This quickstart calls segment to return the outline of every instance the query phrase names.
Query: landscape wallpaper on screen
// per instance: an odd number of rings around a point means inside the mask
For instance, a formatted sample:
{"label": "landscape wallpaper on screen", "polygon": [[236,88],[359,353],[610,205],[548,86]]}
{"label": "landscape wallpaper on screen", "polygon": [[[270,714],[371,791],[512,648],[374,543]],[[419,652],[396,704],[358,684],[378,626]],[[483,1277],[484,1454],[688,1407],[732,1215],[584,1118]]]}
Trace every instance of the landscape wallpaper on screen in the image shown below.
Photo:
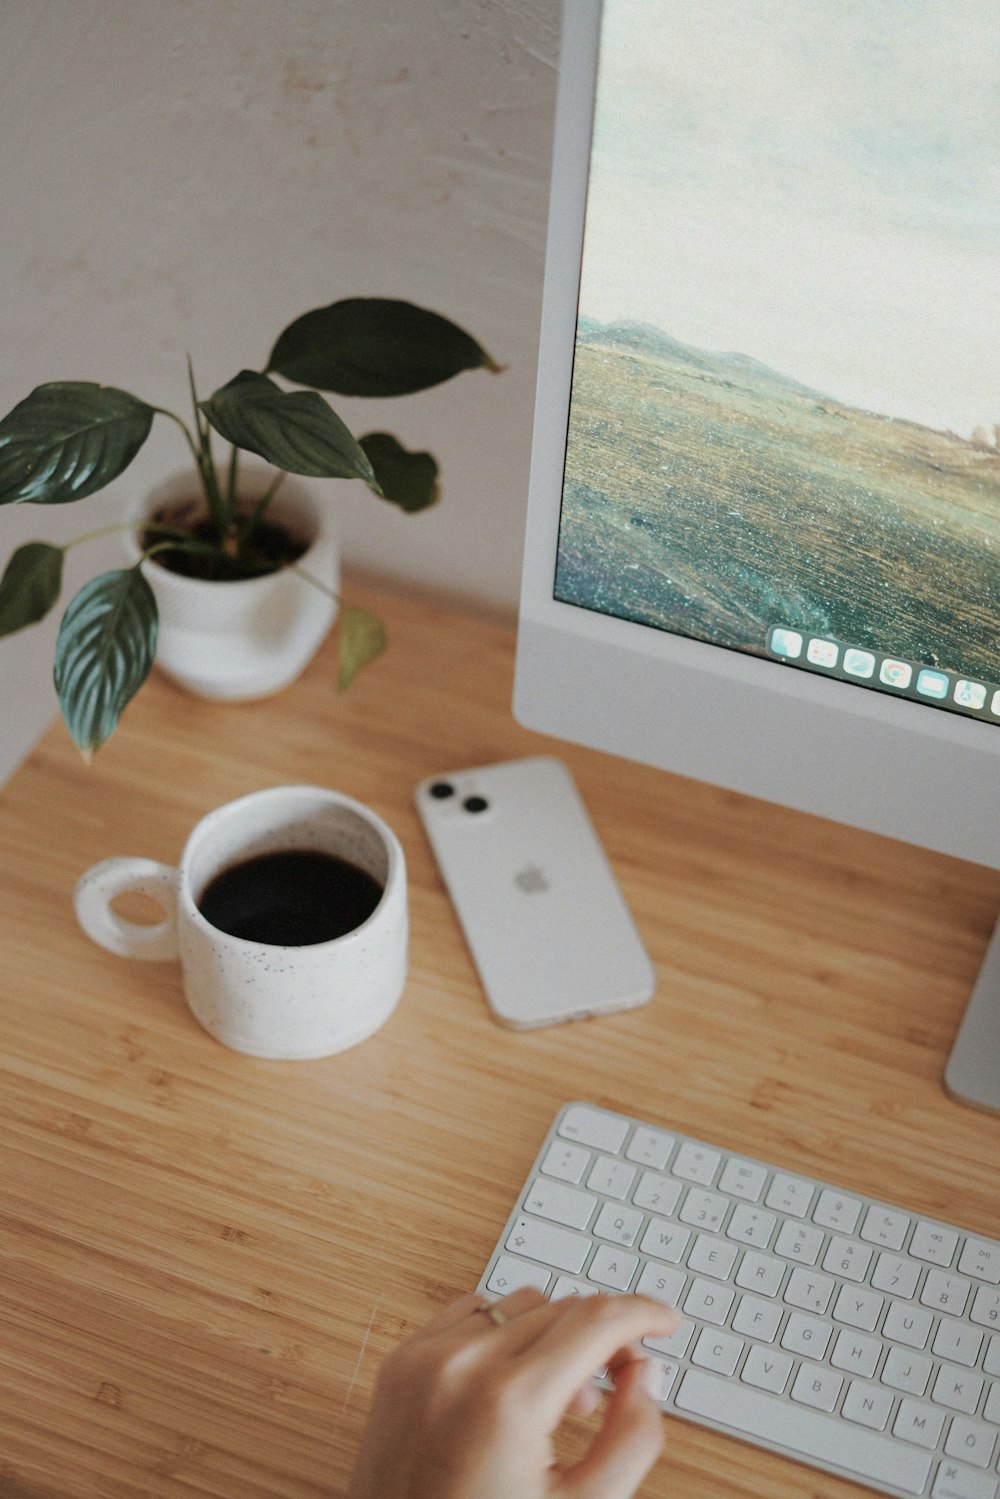
{"label": "landscape wallpaper on screen", "polygon": [[1000,8],[980,0],[955,0],[947,7],[911,0],[772,0],[749,8],[739,0],[606,0],[556,588],[559,599],[752,653],[767,654],[767,630],[776,623],[1000,684]]}

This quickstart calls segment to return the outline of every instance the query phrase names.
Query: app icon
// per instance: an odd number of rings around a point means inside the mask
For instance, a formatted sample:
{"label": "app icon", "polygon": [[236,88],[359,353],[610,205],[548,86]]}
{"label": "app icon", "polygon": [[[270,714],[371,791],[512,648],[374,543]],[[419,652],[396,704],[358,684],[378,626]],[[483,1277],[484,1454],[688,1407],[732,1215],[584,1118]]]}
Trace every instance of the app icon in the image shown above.
{"label": "app icon", "polygon": [[827,668],[835,667],[839,656],[839,646],[834,642],[823,639],[812,639],[809,643],[806,654],[810,663]]}
{"label": "app icon", "polygon": [[940,672],[929,669],[922,669],[918,674],[916,685],[916,690],[923,695],[937,699],[943,699],[947,697],[950,684],[947,676]]}
{"label": "app icon", "polygon": [[781,627],[777,627],[772,631],[771,642],[771,648],[776,654],[790,658],[798,658],[801,654],[803,642],[803,637],[799,632]]}
{"label": "app icon", "polygon": [[843,665],[844,671],[851,675],[867,679],[873,675],[875,664],[875,656],[869,652],[858,649],[850,648],[845,651]]}
{"label": "app icon", "polygon": [[987,690],[985,685],[964,679],[960,679],[955,685],[954,694],[954,701],[964,707],[978,710],[984,708]]}
{"label": "app icon", "polygon": [[912,669],[910,665],[902,661],[886,658],[882,663],[879,673],[879,679],[885,685],[902,690],[908,687],[912,679]]}

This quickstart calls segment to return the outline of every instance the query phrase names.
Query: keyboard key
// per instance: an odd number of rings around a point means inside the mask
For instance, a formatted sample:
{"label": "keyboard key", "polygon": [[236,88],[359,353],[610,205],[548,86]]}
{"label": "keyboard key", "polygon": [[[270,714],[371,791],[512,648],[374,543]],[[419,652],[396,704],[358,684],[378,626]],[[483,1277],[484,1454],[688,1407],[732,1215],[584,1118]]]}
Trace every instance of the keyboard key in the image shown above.
{"label": "keyboard key", "polygon": [[570,1277],[560,1276],[556,1279],[555,1285],[548,1296],[551,1301],[559,1301],[570,1297],[591,1296],[600,1294],[599,1287]]}
{"label": "keyboard key", "polygon": [[864,1218],[860,1232],[862,1239],[889,1249],[896,1250],[902,1248],[910,1225],[910,1218],[903,1213],[880,1206],[873,1205],[868,1210]]}
{"label": "keyboard key", "polygon": [[967,1368],[972,1368],[976,1366],[982,1346],[984,1335],[954,1319],[942,1318],[935,1333],[932,1351],[941,1358],[957,1363]]}
{"label": "keyboard key", "polygon": [[986,1474],[947,1460],[940,1464],[931,1492],[931,1499],[997,1499],[998,1483]]}
{"label": "keyboard key", "polygon": [[918,1401],[903,1398],[892,1429],[894,1435],[927,1449],[933,1450],[937,1444],[944,1424],[945,1417],[944,1413]]}
{"label": "keyboard key", "polygon": [[822,1248],[824,1237],[822,1231],[814,1227],[789,1220],[785,1220],[780,1230],[774,1246],[775,1252],[784,1257],[797,1260],[804,1264],[813,1265],[817,1262]]}
{"label": "keyboard key", "polygon": [[559,1125],[558,1134],[584,1145],[614,1154],[620,1149],[628,1133],[629,1126],[628,1121],[618,1116],[607,1114],[583,1105],[576,1105],[567,1109]]}
{"label": "keyboard key", "polygon": [[684,1189],[680,1182],[653,1172],[645,1172],[635,1190],[632,1200],[635,1205],[652,1212],[668,1215],[673,1212]]}
{"label": "keyboard key", "polygon": [[640,1245],[641,1252],[671,1263],[680,1263],[691,1237],[689,1230],[667,1221],[654,1218],[648,1224]]}
{"label": "keyboard key", "polygon": [[970,1317],[972,1321],[985,1327],[1000,1327],[1000,1290],[994,1290],[986,1286],[979,1286],[970,1312]]}
{"label": "keyboard key", "polygon": [[758,1202],[767,1179],[767,1172],[764,1167],[732,1156],[727,1160],[718,1184],[721,1191],[737,1197],[746,1202],[754,1203]]}
{"label": "keyboard key", "polygon": [[874,1374],[882,1354],[884,1345],[879,1339],[869,1337],[854,1330],[844,1329],[839,1332],[830,1361],[837,1368],[865,1379],[870,1379]]}
{"label": "keyboard key", "polygon": [[736,1284],[744,1289],[756,1291],[763,1295],[771,1297],[777,1296],[787,1268],[785,1264],[771,1256],[748,1251],[744,1255],[736,1274]]}
{"label": "keyboard key", "polygon": [[874,1252],[871,1248],[856,1241],[833,1235],[824,1255],[823,1262],[824,1270],[856,1282],[863,1282]]}
{"label": "keyboard key", "polygon": [[951,1266],[959,1239],[958,1234],[952,1230],[943,1228],[938,1225],[921,1220],[916,1224],[909,1248],[909,1253],[918,1259],[946,1268]]}
{"label": "keyboard key", "polygon": [[920,1296],[921,1303],[940,1311],[956,1316],[961,1316],[964,1311],[971,1287],[970,1283],[960,1277],[932,1269],[928,1271]]}
{"label": "keyboard key", "polygon": [[587,1189],[624,1201],[628,1194],[636,1175],[636,1168],[622,1161],[603,1156],[598,1156],[587,1178]]}
{"label": "keyboard key", "polygon": [[686,1352],[695,1330],[695,1325],[690,1321],[685,1320],[673,1334],[666,1338],[651,1338],[643,1339],[643,1346],[667,1355],[678,1358],[682,1358]]}
{"label": "keyboard key", "polygon": [[966,1369],[953,1365],[943,1364],[939,1370],[930,1396],[934,1402],[969,1415],[975,1414],[984,1385],[984,1379]]}
{"label": "keyboard key", "polygon": [[780,1173],[775,1173],[765,1198],[765,1203],[767,1207],[798,1218],[805,1218],[814,1194],[814,1186],[803,1179]]}
{"label": "keyboard key", "polygon": [[853,1234],[863,1205],[859,1199],[827,1189],[820,1192],[819,1199],[813,1213],[813,1221],[819,1226],[847,1235]]}
{"label": "keyboard key", "polygon": [[594,1235],[598,1238],[611,1241],[622,1246],[631,1247],[635,1242],[645,1220],[644,1214],[635,1209],[608,1202],[603,1205],[593,1229]]}
{"label": "keyboard key", "polygon": [[832,1325],[824,1320],[798,1312],[791,1314],[781,1337],[781,1346],[788,1351],[818,1360],[824,1358],[833,1330]]}
{"label": "keyboard key", "polygon": [[692,1283],[687,1295],[683,1309],[686,1314],[721,1327],[726,1321],[736,1294],[729,1288],[697,1277]]}
{"label": "keyboard key", "polygon": [[628,1160],[657,1171],[662,1170],[666,1165],[675,1141],[673,1136],[642,1127],[635,1130],[625,1153]]}
{"label": "keyboard key", "polygon": [[763,1390],[776,1394],[783,1393],[793,1367],[793,1360],[788,1355],[776,1350],[755,1346],[751,1347],[741,1374],[741,1380]]}
{"label": "keyboard key", "polygon": [[933,1363],[931,1359],[921,1354],[894,1347],[888,1353],[881,1377],[882,1383],[901,1392],[919,1397],[924,1395],[933,1369]]}
{"label": "keyboard key", "polygon": [[973,1466],[984,1469],[990,1466],[997,1441],[996,1427],[957,1415],[953,1420],[945,1445],[945,1453]]}
{"label": "keyboard key", "polygon": [[783,1313],[781,1304],[775,1301],[769,1301],[757,1296],[749,1294],[741,1298],[731,1326],[735,1332],[749,1336],[760,1342],[772,1343],[776,1337]]}
{"label": "keyboard key", "polygon": [[895,1301],[890,1304],[883,1329],[885,1336],[894,1341],[916,1349],[922,1349],[927,1345],[934,1319],[930,1313],[907,1303]]}
{"label": "keyboard key", "polygon": [[687,1279],[686,1273],[678,1268],[647,1263],[643,1269],[636,1288],[637,1293],[662,1301],[673,1307],[679,1304]]}
{"label": "keyboard key", "polygon": [[1000,1285],[1000,1242],[972,1237],[968,1237],[959,1256],[958,1268],[961,1272],[994,1285]]}
{"label": "keyboard key", "polygon": [[581,1147],[555,1140],[548,1149],[540,1170],[545,1174],[575,1184],[581,1182],[591,1157],[591,1152]]}
{"label": "keyboard key", "polygon": [[539,1266],[501,1254],[487,1283],[487,1288],[496,1295],[504,1296],[522,1288],[531,1287],[544,1293],[551,1278],[550,1274]]}
{"label": "keyboard key", "polygon": [[1000,1382],[991,1384],[982,1413],[985,1419],[1000,1428]]}
{"label": "keyboard key", "polygon": [[719,1194],[695,1188],[689,1188],[679,1214],[680,1221],[711,1232],[718,1232],[724,1223],[729,1204],[727,1199]]}
{"label": "keyboard key", "polygon": [[874,1289],[886,1292],[896,1297],[911,1299],[915,1293],[920,1273],[920,1267],[909,1259],[884,1251],[879,1257],[873,1274],[871,1283]]}
{"label": "keyboard key", "polygon": [[762,1249],[767,1248],[778,1220],[775,1214],[751,1206],[740,1202],[735,1208],[726,1229],[727,1238]]}
{"label": "keyboard key", "polygon": [[679,1373],[679,1367],[676,1363],[664,1361],[659,1359],[649,1359],[648,1364],[659,1374],[658,1383],[653,1390],[653,1398],[661,1403],[667,1401],[671,1389]]}
{"label": "keyboard key", "polygon": [[706,1328],[701,1333],[692,1355],[692,1362],[699,1366],[726,1375],[733,1375],[745,1345],[743,1340],[728,1333]]}
{"label": "keyboard key", "polygon": [[590,1279],[610,1288],[620,1291],[627,1291],[638,1266],[638,1257],[606,1245],[599,1245],[587,1273]]}
{"label": "keyboard key", "polygon": [[672,1170],[675,1175],[685,1180],[707,1186],[711,1185],[721,1162],[721,1155],[713,1150],[687,1141],[681,1146],[673,1165]]}
{"label": "keyboard key", "polygon": [[884,1306],[884,1298],[872,1292],[846,1284],[840,1291],[833,1312],[835,1320],[866,1331],[874,1331]]}
{"label": "keyboard key", "polygon": [[783,1298],[786,1304],[821,1315],[827,1311],[836,1283],[833,1278],[813,1271],[797,1267],[792,1270]]}
{"label": "keyboard key", "polygon": [[841,1411],[846,1419],[874,1430],[884,1430],[888,1422],[894,1399],[890,1391],[859,1379],[851,1382]]}
{"label": "keyboard key", "polygon": [[715,1236],[702,1234],[698,1236],[688,1258],[688,1268],[693,1272],[707,1275],[724,1280],[728,1279],[738,1253],[737,1247]]}
{"label": "keyboard key", "polygon": [[506,1241],[505,1248],[558,1269],[577,1275],[581,1270],[592,1247],[589,1238],[560,1227],[521,1215],[516,1220]]}
{"label": "keyboard key", "polygon": [[791,1391],[792,1399],[816,1409],[829,1412],[834,1410],[843,1384],[843,1378],[823,1366],[804,1363],[800,1366]]}
{"label": "keyboard key", "polygon": [[531,1213],[569,1227],[586,1229],[598,1200],[592,1195],[555,1181],[547,1181],[540,1176],[535,1181],[523,1204]]}
{"label": "keyboard key", "polygon": [[725,1428],[780,1445],[790,1451],[838,1469],[843,1469],[866,1481],[890,1485],[916,1496],[923,1490],[931,1469],[931,1456],[912,1447],[906,1447],[884,1435],[853,1427],[847,1442],[842,1422],[828,1415],[783,1401],[740,1383],[704,1371],[691,1369],[684,1375],[674,1401],[678,1408],[709,1419]]}

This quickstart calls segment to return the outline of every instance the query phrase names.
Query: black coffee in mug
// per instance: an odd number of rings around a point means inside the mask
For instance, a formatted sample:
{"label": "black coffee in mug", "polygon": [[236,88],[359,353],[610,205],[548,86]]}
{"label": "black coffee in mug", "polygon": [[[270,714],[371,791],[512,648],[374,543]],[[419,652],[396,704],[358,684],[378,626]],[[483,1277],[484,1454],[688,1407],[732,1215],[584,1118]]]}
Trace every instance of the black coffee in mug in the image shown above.
{"label": "black coffee in mug", "polygon": [[248,941],[279,946],[305,946],[329,941],[353,931],[371,916],[383,895],[383,886],[364,870],[341,856],[314,850],[286,850],[253,856],[220,872],[210,882],[196,904],[206,920],[225,933]]}

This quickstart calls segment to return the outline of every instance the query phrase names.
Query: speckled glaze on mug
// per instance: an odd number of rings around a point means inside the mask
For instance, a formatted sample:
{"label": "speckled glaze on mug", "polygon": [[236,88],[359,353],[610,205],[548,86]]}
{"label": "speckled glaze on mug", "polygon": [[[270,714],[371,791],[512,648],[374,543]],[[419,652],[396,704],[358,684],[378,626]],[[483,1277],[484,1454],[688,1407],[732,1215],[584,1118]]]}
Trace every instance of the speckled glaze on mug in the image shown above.
{"label": "speckled glaze on mug", "polygon": [[[332,1055],[364,1040],[383,1025],[398,1004],[405,981],[408,940],[408,917],[405,860],[399,841],[385,822],[363,804],[330,789],[290,785],[257,792],[217,808],[200,821],[189,836],[177,868],[142,858],[108,858],[83,874],[75,890],[75,912],[84,931],[99,945],[122,956],[158,960],[180,959],[185,995],[193,1015],[216,1039],[236,1050],[262,1058],[303,1060]],[[383,885],[383,895],[371,916],[355,930],[327,942],[304,946],[276,946],[231,936],[208,923],[196,904],[209,882],[221,870],[256,855],[292,848],[334,853],[359,865]],[[133,891],[149,895],[165,909],[164,922],[144,927],[125,920],[110,908],[116,896]]]}

